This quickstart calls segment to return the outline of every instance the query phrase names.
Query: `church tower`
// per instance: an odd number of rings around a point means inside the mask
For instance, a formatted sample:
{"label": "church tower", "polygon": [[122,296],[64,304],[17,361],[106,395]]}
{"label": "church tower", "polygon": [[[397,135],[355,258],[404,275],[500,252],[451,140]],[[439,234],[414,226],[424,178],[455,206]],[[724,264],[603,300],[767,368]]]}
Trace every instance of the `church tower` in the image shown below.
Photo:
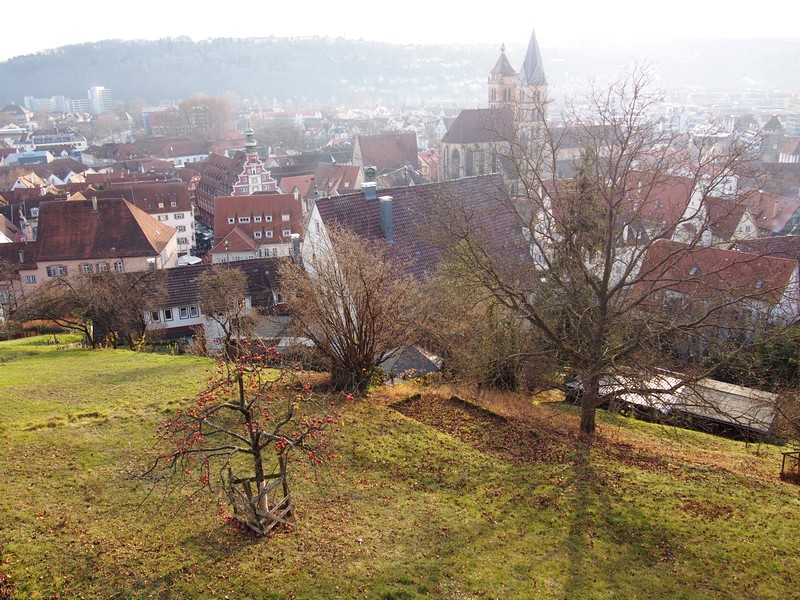
{"label": "church tower", "polygon": [[490,72],[488,80],[488,105],[490,109],[501,108],[510,108],[514,106],[516,91],[517,73],[511,66],[505,54],[505,45],[503,44],[501,48],[501,54],[495,66]]}
{"label": "church tower", "polygon": [[541,55],[535,32],[533,30],[529,43],[521,71],[517,83],[517,122],[523,127],[533,127],[545,121],[546,115],[547,83],[543,67]]}

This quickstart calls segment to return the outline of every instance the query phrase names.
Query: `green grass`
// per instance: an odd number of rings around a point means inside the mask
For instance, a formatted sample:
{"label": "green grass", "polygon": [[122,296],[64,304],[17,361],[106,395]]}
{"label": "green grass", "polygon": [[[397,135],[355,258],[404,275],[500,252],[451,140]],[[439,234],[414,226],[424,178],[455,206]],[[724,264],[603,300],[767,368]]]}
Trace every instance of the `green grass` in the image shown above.
{"label": "green grass", "polygon": [[147,486],[126,476],[146,464],[155,426],[201,387],[209,362],[193,357],[70,348],[49,352],[31,341],[0,343],[0,569],[19,598],[190,598],[549,598],[790,598],[800,589],[796,533],[800,524],[800,488],[778,481],[779,448],[755,446],[601,414],[599,441],[587,447],[570,434],[576,424],[574,408],[559,406],[538,406],[530,426],[551,446],[538,460],[512,460],[503,452],[473,441],[481,432],[480,421],[464,427],[463,434],[443,431],[444,418],[430,425],[399,414],[380,395],[346,405],[344,435],[337,442],[341,457],[315,481],[303,466],[293,479],[300,530],[261,539],[241,534],[219,518],[219,498],[205,493],[188,499],[182,494],[146,498]]}

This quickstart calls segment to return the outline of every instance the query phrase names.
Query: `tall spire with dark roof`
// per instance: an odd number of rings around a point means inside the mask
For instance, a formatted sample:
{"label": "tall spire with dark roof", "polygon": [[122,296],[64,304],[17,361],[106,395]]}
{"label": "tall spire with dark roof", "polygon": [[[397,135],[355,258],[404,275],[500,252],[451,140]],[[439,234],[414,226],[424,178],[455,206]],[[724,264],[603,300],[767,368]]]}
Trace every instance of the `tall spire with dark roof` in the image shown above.
{"label": "tall spire with dark roof", "polygon": [[520,80],[524,85],[543,86],[547,84],[542,63],[541,54],[534,29],[531,36],[520,75]]}

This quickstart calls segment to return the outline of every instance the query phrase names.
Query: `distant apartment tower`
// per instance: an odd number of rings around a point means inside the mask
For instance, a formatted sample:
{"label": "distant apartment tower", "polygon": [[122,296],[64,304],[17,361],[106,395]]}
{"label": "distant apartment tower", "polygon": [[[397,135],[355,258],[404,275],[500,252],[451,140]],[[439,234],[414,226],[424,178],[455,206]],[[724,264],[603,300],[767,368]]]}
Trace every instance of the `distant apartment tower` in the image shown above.
{"label": "distant apartment tower", "polygon": [[88,98],[91,104],[91,112],[95,115],[99,115],[107,112],[111,112],[113,108],[113,104],[111,96],[111,90],[102,86],[92,86],[88,91]]}
{"label": "distant apartment tower", "polygon": [[62,95],[46,98],[36,98],[32,96],[24,96],[24,106],[34,113],[45,112],[65,112],[67,109],[67,99]]}

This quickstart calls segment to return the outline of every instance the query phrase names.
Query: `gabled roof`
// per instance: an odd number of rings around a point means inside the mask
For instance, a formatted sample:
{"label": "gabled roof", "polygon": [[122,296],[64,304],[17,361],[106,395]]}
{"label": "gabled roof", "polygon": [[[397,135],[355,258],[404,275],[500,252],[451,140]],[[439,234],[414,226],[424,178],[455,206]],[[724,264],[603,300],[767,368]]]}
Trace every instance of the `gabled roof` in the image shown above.
{"label": "gabled roof", "polygon": [[211,254],[230,252],[244,252],[257,250],[258,247],[250,236],[240,227],[236,224],[227,234],[224,238],[211,249]]}
{"label": "gabled roof", "polygon": [[314,175],[314,179],[320,193],[327,195],[346,193],[354,191],[359,182],[359,178],[361,170],[358,166],[344,165],[335,165],[327,163],[320,163],[317,168]]}
{"label": "gabled roof", "polygon": [[408,164],[417,165],[417,140],[415,132],[405,132],[403,133],[389,133],[374,135],[361,135],[357,137],[356,143],[360,149],[362,160],[361,166],[375,165],[379,172],[388,169],[400,168]]}
{"label": "gabled roof", "polygon": [[737,242],[736,247],[740,251],[766,255],[793,260],[800,263],[800,235],[784,235]]}
{"label": "gabled roof", "polygon": [[646,251],[634,289],[634,295],[644,294],[652,290],[670,290],[696,299],[716,301],[731,299],[754,299],[771,304],[777,303],[783,295],[797,270],[797,261],[712,247],[687,245],[669,240],[657,240]]}
{"label": "gabled roof", "polygon": [[[273,305],[272,291],[278,289],[278,266],[283,259],[275,258],[261,258],[218,265],[219,268],[235,268],[245,273],[252,305],[257,308],[269,307]],[[200,296],[198,286],[198,280],[202,274],[212,269],[212,265],[205,263],[167,269],[163,271],[166,283],[166,297],[161,304],[170,307],[195,304],[200,303]]]}
{"label": "gabled roof", "polygon": [[[298,196],[297,200],[293,194],[267,193],[260,193],[247,196],[218,196],[215,201],[214,226],[215,245],[219,245],[234,228],[238,227],[247,236],[251,237],[254,231],[272,232],[272,238],[265,235],[260,240],[260,245],[287,243],[291,240],[284,238],[282,231],[287,228],[293,233],[302,234],[302,201]],[[282,221],[283,214],[290,216],[288,221]],[[256,222],[255,217],[260,217],[262,221]],[[242,217],[250,222],[241,222]]]}
{"label": "gabled roof", "polygon": [[783,195],[773,194],[760,190],[756,193],[746,195],[744,201],[747,205],[758,227],[769,232],[788,234],[795,227],[800,219],[800,199]]}
{"label": "gabled roof", "polygon": [[777,115],[773,115],[765,124],[762,129],[766,132],[779,132],[783,130],[783,125]]}
{"label": "gabled roof", "polygon": [[176,230],[158,221],[140,209],[120,198],[97,199],[97,211],[93,210],[92,200],[81,200],[64,202],[54,201],[40,203],[37,243],[37,260],[42,261],[126,257],[152,257],[160,254],[176,234]]}
{"label": "gabled roof", "polygon": [[442,143],[466,144],[509,141],[514,137],[513,112],[507,108],[492,108],[490,109],[468,109],[462,110],[450,126],[442,139]]}
{"label": "gabled roof", "polygon": [[[392,196],[393,253],[408,264],[407,269],[417,277],[428,271],[434,269],[442,258],[440,250],[434,243],[437,219],[446,217],[447,207],[452,203],[471,211],[476,215],[474,224],[487,239],[491,239],[500,246],[518,239],[519,227],[503,202],[507,198],[502,178],[497,174],[408,187],[381,189],[380,197]],[[380,214],[380,199],[368,200],[364,193],[360,193],[319,199],[315,205],[324,224],[337,223],[360,236],[373,240],[384,239]]]}
{"label": "gabled roof", "polygon": [[733,237],[739,224],[740,224],[748,209],[743,203],[732,201],[722,198],[708,197],[706,200],[708,211],[708,218],[711,230],[716,235],[726,241],[730,241]]}
{"label": "gabled roof", "polygon": [[[142,182],[134,182],[127,184],[123,181],[117,182],[112,182],[110,186],[103,190],[93,191],[91,195],[101,198],[122,198],[149,214],[160,214],[170,212],[190,211],[192,207],[187,185],[181,181],[174,180],[170,181]],[[90,193],[83,196],[89,197]]]}
{"label": "gabled roof", "polygon": [[301,175],[297,176],[292,176],[282,177],[280,180],[280,189],[285,193],[292,193],[296,188],[301,198],[309,198],[313,196],[313,185],[315,179],[313,175]]}

